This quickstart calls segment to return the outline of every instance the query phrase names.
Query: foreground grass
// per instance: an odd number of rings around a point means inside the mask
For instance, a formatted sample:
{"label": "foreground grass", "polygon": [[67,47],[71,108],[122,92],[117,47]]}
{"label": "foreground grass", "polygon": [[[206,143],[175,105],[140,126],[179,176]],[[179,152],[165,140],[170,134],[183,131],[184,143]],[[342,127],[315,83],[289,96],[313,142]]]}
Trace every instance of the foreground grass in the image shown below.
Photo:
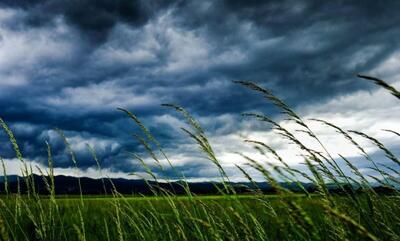
{"label": "foreground grass", "polygon": [[[332,214],[324,208],[324,201],[321,197],[316,195],[309,197],[297,195],[292,197],[281,198],[277,196],[217,196],[157,198],[149,197],[140,198],[136,197],[107,197],[83,199],[83,205],[77,210],[81,203],[80,199],[61,198],[56,200],[56,205],[49,199],[42,199],[38,202],[26,197],[19,199],[15,197],[3,199],[4,208],[0,212],[11,239],[22,240],[39,240],[44,237],[38,237],[38,232],[48,240],[203,240],[306,240],[310,239],[329,240],[366,240],[370,234],[383,240],[391,240],[394,234],[399,236],[400,224],[397,217],[400,213],[399,200],[398,196],[377,196],[372,200],[368,194],[360,194],[355,197],[361,204],[362,213],[350,200],[342,196],[332,197],[338,211],[347,214],[343,217]],[[348,220],[360,220],[359,226],[367,227],[369,233],[364,233]],[[85,228],[85,234],[81,233],[79,225],[83,221]],[[382,223],[377,223],[375,219],[379,219]]]}
{"label": "foreground grass", "polygon": [[[374,175],[366,175],[353,163],[341,156],[341,161],[347,164],[339,166],[320,140],[303,120],[281,100],[268,90],[249,82],[238,81],[238,83],[260,94],[279,109],[287,119],[297,125],[297,131],[289,131],[266,115],[255,113],[244,113],[245,117],[254,118],[271,127],[277,134],[277,138],[282,138],[298,148],[308,170],[303,172],[288,165],[273,148],[258,140],[244,140],[255,147],[264,158],[257,160],[239,153],[247,162],[246,166],[236,166],[248,180],[254,184],[253,196],[238,195],[230,184],[229,177],[222,166],[199,123],[183,108],[170,104],[164,105],[176,110],[186,121],[189,127],[181,129],[199,145],[200,149],[220,173],[222,186],[218,186],[221,196],[195,196],[188,187],[182,174],[182,184],[186,191],[186,196],[177,196],[169,191],[156,186],[151,186],[154,197],[135,197],[123,196],[114,188],[112,196],[100,197],[79,195],[74,197],[56,196],[51,148],[48,144],[48,170],[39,170],[47,187],[48,197],[36,194],[32,176],[32,167],[25,162],[14,135],[5,122],[0,118],[0,123],[8,136],[18,158],[21,162],[24,179],[20,185],[25,185],[27,193],[9,193],[7,180],[4,184],[4,192],[0,199],[0,240],[193,240],[394,240],[400,240],[400,193],[395,187],[400,185],[399,176],[400,160],[378,140],[361,132],[343,129],[324,120],[315,120],[328,128],[332,128],[349,141],[349,145],[355,146],[364,157]],[[135,153],[131,153],[141,164],[149,179],[157,183],[159,170],[163,170],[160,159],[168,161],[169,167],[174,170],[173,165],[161,147],[143,123],[131,112],[122,109],[141,130],[141,134],[133,136],[155,162],[151,164]],[[354,135],[367,139],[380,149],[391,162],[389,166],[372,159],[364,149],[353,139]],[[261,195],[248,171],[248,167],[258,171],[278,194],[271,196]],[[307,133],[309,137],[319,144],[322,150],[313,150],[296,137],[295,132]],[[396,98],[400,98],[400,92],[380,79],[364,76],[358,76],[372,81],[386,89]],[[66,137],[59,131],[60,135],[64,140],[74,166],[78,169],[78,163]],[[391,191],[391,195],[379,195],[372,187],[372,181]],[[302,194],[297,194],[281,185],[282,182],[297,184]],[[315,194],[310,194],[303,185],[304,179],[316,187]],[[340,196],[333,194],[329,189],[329,185],[335,185],[341,192]],[[89,148],[101,172],[100,165],[94,149]],[[396,130],[385,130],[396,136],[400,136]],[[4,176],[7,176],[3,163]]]}

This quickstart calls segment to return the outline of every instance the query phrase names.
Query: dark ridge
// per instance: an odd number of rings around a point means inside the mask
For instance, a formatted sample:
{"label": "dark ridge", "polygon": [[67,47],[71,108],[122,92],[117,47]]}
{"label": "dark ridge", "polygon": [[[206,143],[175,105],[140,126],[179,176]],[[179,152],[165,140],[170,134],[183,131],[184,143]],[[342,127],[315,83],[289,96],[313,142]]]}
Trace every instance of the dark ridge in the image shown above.
{"label": "dark ridge", "polygon": [[[85,177],[81,177],[82,194],[87,195],[92,195],[111,194],[114,188],[121,194],[136,195],[153,195],[158,192],[163,191],[167,191],[176,195],[182,195],[186,194],[185,187],[186,183],[182,181],[166,182],[162,182],[148,181],[141,179],[107,178],[97,179]],[[234,189],[237,194],[253,194],[257,193],[270,194],[275,194],[277,191],[271,185],[266,182],[259,182],[255,183],[245,182],[231,182],[230,184]],[[79,186],[77,177],[59,175],[54,177],[55,189],[55,193],[59,195],[76,195],[80,194]],[[193,194],[204,195],[214,195],[221,194],[220,192],[223,188],[223,184],[218,182],[188,182],[187,185]],[[14,176],[7,176],[8,184],[8,189],[10,193],[18,193],[18,183],[21,194],[27,193],[27,187],[24,177]],[[33,178],[35,185],[35,192],[42,195],[48,195],[49,193],[45,180],[50,184],[50,178],[33,174]],[[363,191],[360,187],[345,185],[341,187],[335,184],[328,184],[327,187],[331,193],[342,194],[352,191],[359,193]],[[280,183],[281,186],[293,192],[300,193],[304,192],[297,183]],[[377,193],[388,194],[395,192],[395,188],[387,187],[377,185],[373,188]],[[317,190],[315,185],[310,183],[301,183],[307,192],[313,193]],[[0,193],[4,193],[4,177],[0,176]]]}

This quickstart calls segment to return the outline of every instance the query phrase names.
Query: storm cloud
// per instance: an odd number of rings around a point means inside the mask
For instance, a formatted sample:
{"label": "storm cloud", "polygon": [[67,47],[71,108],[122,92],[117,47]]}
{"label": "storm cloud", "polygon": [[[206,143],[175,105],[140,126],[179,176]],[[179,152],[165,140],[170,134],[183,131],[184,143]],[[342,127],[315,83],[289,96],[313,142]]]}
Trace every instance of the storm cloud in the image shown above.
{"label": "storm cloud", "polygon": [[[349,129],[360,128],[381,136],[391,147],[393,140],[389,134],[381,134],[374,130],[392,128],[400,111],[392,97],[370,84],[355,77],[356,73],[368,73],[382,78],[398,86],[400,55],[399,1],[255,1],[145,1],[139,0],[99,1],[19,0],[0,2],[0,115],[11,127],[26,158],[43,165],[47,162],[45,141],[49,141],[54,151],[55,166],[66,169],[72,166],[62,141],[54,128],[63,130],[76,154],[81,170],[91,170],[96,164],[86,147],[86,142],[95,149],[104,168],[111,172],[120,173],[143,171],[129,152],[136,152],[144,155],[145,151],[131,135],[139,130],[126,115],[115,108],[120,107],[128,109],[142,120],[176,162],[177,168],[190,178],[205,178],[217,176],[197,148],[178,128],[186,124],[173,110],[159,106],[163,103],[175,103],[186,108],[200,121],[220,155],[231,175],[239,175],[233,168],[234,152],[240,150],[247,152],[254,151],[243,143],[243,136],[270,140],[281,152],[290,153],[279,140],[273,139],[267,127],[240,117],[240,113],[252,111],[264,112],[279,119],[279,113],[261,97],[233,83],[232,80],[250,80],[271,89],[305,117],[326,117]],[[5,134],[0,134],[1,147],[0,156],[11,161],[15,156]],[[386,104],[381,106],[370,99],[374,97]],[[329,140],[333,134],[327,134],[321,128],[321,132]]]}

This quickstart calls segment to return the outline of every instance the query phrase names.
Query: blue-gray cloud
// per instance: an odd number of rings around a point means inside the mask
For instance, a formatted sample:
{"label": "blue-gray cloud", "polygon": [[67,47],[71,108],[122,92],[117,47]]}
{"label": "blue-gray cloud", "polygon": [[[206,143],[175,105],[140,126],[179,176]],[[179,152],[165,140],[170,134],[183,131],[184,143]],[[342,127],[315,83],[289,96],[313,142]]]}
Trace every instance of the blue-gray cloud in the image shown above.
{"label": "blue-gray cloud", "polygon": [[[371,87],[353,77],[356,73],[367,72],[380,64],[399,49],[400,30],[397,26],[400,20],[397,10],[400,4],[396,1],[379,2],[375,1],[227,1],[90,1],[44,1],[2,1],[0,8],[0,116],[10,124],[27,158],[45,162],[46,152],[44,142],[50,139],[57,160],[56,165],[66,167],[71,165],[65,154],[65,147],[50,130],[56,127],[63,129],[68,137],[76,141],[91,140],[105,166],[116,170],[131,171],[136,168],[128,163],[129,151],[145,152],[135,142],[132,135],[137,129],[116,107],[125,107],[140,117],[167,148],[183,151],[178,145],[186,142],[173,126],[159,119],[172,111],[160,107],[160,103],[176,103],[186,107],[198,118],[216,118],[227,114],[233,118],[205,123],[211,134],[217,132],[227,134],[237,131],[237,126],[243,126],[239,113],[254,110],[277,114],[264,100],[232,83],[234,79],[252,80],[271,88],[294,107],[330,99],[340,94],[349,93]],[[87,151],[79,146],[76,151],[81,166],[85,168],[95,164]],[[0,154],[7,159],[14,156],[10,146],[5,145]],[[6,135],[0,135],[1,143],[7,143]],[[193,171],[201,164],[191,163]]]}

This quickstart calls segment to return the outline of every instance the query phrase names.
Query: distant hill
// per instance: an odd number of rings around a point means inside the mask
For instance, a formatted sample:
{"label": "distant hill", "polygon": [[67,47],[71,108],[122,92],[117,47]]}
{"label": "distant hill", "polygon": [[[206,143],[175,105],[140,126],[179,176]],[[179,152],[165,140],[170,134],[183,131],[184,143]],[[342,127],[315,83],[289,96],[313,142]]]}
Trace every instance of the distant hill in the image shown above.
{"label": "distant hill", "polygon": [[[177,195],[185,194],[185,185],[189,187],[192,193],[208,195],[215,194],[220,194],[220,190],[224,187],[222,183],[214,182],[190,182],[186,183],[182,181],[177,181],[168,183],[164,182],[159,182],[118,178],[111,178],[95,179],[81,176],[80,180],[83,194],[89,195],[102,194],[106,193],[110,194],[114,188],[121,194],[151,195],[160,190],[166,190]],[[55,187],[56,194],[65,194],[74,195],[80,193],[79,184],[79,179],[75,177],[59,175],[54,177]],[[258,190],[266,194],[273,194],[277,192],[271,185],[266,182],[259,182],[255,183],[245,182],[229,183],[238,194],[248,194],[253,193]],[[7,177],[10,192],[16,193],[18,189],[18,178],[20,181],[20,189],[21,193],[26,193],[27,189],[24,178],[12,175]],[[36,175],[33,175],[35,186],[35,191],[40,194],[49,194],[44,178],[49,182],[49,178]],[[303,192],[297,183],[281,183],[280,185],[294,192]],[[308,183],[301,183],[306,190],[311,193],[316,191],[315,185]],[[341,193],[343,190],[337,187],[337,185],[330,184],[328,187],[331,192]],[[378,186],[374,188],[380,192],[388,193],[392,192],[387,188]],[[4,193],[4,177],[0,176],[0,193]],[[356,191],[358,189],[353,187]]]}
{"label": "distant hill", "polygon": [[[10,183],[11,182],[17,181],[18,178],[22,178],[16,175],[9,175],[8,177],[7,175],[7,179]],[[0,183],[4,182],[5,179],[4,176],[0,176]]]}

